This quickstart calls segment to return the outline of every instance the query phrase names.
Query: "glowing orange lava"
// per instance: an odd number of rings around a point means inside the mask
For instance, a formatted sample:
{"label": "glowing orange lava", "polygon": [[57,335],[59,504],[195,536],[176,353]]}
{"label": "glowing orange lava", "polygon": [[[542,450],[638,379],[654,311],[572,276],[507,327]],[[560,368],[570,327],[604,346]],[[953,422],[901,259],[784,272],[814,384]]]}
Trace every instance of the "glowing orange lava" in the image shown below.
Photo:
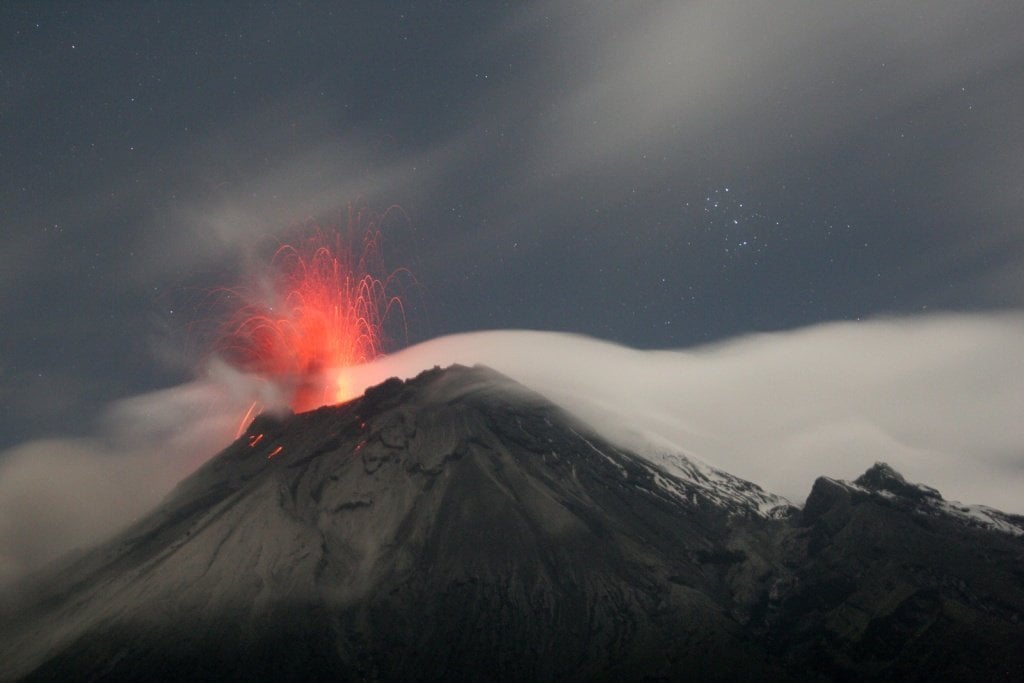
{"label": "glowing orange lava", "polygon": [[[352,399],[352,389],[344,369],[370,361],[383,354],[389,341],[385,328],[398,325],[404,334],[406,322],[403,300],[393,290],[398,282],[413,280],[406,268],[386,273],[380,251],[379,217],[373,216],[364,224],[365,216],[350,211],[348,238],[339,231],[325,232],[319,228],[298,243],[281,245],[270,260],[268,269],[243,287],[219,290],[219,294],[234,308],[220,330],[216,352],[234,367],[269,380],[289,394],[292,410],[299,412]],[[243,426],[255,409],[255,405],[243,420]],[[352,236],[362,231],[361,239]]]}

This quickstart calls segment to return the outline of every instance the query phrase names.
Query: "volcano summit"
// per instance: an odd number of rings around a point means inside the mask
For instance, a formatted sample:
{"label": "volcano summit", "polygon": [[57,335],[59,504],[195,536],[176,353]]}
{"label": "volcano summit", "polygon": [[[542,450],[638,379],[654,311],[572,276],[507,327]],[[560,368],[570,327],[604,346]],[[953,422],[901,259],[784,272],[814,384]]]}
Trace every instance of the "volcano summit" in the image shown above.
{"label": "volcano summit", "polygon": [[19,587],[0,615],[0,677],[7,680],[238,678],[252,680],[706,678],[971,678],[1024,674],[1024,520],[994,510],[951,503],[879,463],[853,483],[820,478],[802,510],[750,483],[678,455],[649,458],[612,446],[551,402],[485,367],[430,370],[407,382],[391,379],[350,403],[281,418],[260,415],[242,437],[182,483],[159,508],[110,541]]}

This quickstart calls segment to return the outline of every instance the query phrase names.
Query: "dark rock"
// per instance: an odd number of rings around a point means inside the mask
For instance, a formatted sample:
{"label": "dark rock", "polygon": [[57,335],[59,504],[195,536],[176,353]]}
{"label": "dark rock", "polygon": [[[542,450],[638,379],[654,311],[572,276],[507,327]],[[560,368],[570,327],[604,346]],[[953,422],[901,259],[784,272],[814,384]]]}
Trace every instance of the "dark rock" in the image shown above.
{"label": "dark rock", "polygon": [[896,495],[912,501],[919,501],[927,499],[941,499],[941,496],[937,490],[920,484],[910,484],[897,472],[885,463],[879,462],[870,468],[853,483],[873,491],[887,491]]}

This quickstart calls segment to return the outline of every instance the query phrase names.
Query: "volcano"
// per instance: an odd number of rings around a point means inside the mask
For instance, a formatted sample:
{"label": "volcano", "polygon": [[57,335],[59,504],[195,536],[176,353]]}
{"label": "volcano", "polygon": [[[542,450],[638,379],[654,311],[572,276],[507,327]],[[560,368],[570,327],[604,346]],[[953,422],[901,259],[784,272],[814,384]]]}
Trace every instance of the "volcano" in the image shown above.
{"label": "volcano", "polygon": [[554,404],[488,368],[454,366],[380,384],[349,403],[285,417],[259,416],[239,439],[185,481],[154,511],[111,541],[68,560],[17,588],[0,615],[0,676],[5,680],[248,680],[679,679],[1015,678],[1024,672],[1024,518],[951,502],[880,463],[853,482],[819,478],[802,509],[747,482],[679,454],[642,455],[614,446]]}

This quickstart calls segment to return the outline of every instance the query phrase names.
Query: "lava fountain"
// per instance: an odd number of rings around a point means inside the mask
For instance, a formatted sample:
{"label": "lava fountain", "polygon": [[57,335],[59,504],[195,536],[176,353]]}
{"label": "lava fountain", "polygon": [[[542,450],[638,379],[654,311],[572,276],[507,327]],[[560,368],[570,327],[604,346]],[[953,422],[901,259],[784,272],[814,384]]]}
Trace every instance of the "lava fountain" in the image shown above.
{"label": "lava fountain", "polygon": [[[381,252],[381,216],[349,209],[348,231],[316,229],[297,242],[281,244],[256,275],[239,287],[217,289],[218,300],[229,309],[218,331],[215,352],[233,367],[271,382],[290,396],[291,409],[298,413],[353,398],[346,368],[372,361],[383,354],[391,342],[388,330],[398,330],[407,337],[405,306],[398,291],[404,283],[415,282],[407,268],[387,272]],[[257,409],[255,403],[243,423]]]}

